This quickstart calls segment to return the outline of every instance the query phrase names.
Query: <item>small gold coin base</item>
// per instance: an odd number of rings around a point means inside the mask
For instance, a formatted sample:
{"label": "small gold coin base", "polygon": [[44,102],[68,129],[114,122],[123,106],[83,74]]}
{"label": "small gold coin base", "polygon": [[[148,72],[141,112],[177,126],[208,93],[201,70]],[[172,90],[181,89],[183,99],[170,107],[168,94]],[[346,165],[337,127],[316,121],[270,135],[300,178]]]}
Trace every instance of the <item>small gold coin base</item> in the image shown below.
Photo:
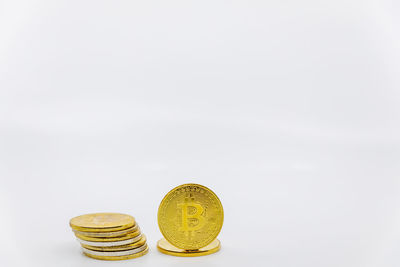
{"label": "small gold coin base", "polygon": [[171,244],[164,238],[161,238],[157,243],[157,247],[159,251],[165,254],[174,256],[185,257],[192,257],[209,255],[219,251],[221,247],[220,242],[218,239],[216,239],[208,245],[202,248],[195,250],[184,250],[176,247]]}

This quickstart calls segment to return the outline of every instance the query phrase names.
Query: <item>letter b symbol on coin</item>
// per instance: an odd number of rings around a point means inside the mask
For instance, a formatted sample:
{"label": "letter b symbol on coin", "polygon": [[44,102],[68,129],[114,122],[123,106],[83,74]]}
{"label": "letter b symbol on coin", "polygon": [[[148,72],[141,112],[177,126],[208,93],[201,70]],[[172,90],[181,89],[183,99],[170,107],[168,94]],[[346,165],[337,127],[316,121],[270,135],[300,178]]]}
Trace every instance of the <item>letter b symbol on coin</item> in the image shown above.
{"label": "letter b symbol on coin", "polygon": [[[177,206],[182,210],[182,225],[180,229],[180,230],[185,232],[194,231],[199,229],[202,228],[205,222],[205,218],[202,215],[204,209],[200,204],[196,203],[182,203]],[[197,221],[197,224],[193,223]],[[195,210],[195,212],[192,211]]]}

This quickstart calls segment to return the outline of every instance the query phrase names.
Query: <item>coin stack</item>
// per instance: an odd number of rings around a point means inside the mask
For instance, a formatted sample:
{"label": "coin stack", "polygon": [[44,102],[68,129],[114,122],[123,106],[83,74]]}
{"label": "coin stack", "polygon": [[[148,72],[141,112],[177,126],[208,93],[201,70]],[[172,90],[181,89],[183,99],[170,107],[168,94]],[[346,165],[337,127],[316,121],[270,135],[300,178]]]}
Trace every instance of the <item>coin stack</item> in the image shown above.
{"label": "coin stack", "polygon": [[104,260],[118,260],[131,259],[145,255],[148,251],[148,247],[146,241],[146,237],[142,234],[138,225],[133,217],[129,215],[117,213],[96,213],[92,214],[88,214],[75,217],[70,220],[70,225],[77,239],[81,243],[83,254],[92,258]]}

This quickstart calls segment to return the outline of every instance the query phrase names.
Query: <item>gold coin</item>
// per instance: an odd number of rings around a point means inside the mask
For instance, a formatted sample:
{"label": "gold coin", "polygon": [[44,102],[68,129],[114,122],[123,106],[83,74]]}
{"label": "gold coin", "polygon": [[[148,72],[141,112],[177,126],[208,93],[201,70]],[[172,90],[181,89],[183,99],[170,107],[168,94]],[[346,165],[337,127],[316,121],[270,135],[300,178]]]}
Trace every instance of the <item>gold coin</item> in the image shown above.
{"label": "gold coin", "polygon": [[96,213],[92,214],[88,214],[75,217],[70,220],[70,225],[74,230],[86,232],[103,232],[118,231],[126,229],[131,227],[135,225],[135,220],[132,216],[124,214],[116,213]]}
{"label": "gold coin", "polygon": [[142,235],[140,233],[139,235],[133,238],[128,239],[119,241],[115,241],[111,242],[110,241],[100,242],[96,242],[88,241],[77,238],[81,245],[86,245],[98,247],[111,247],[127,245],[139,241],[142,237]]}
{"label": "gold coin", "polygon": [[185,257],[191,257],[208,255],[216,252],[220,250],[220,240],[216,239],[206,246],[197,250],[185,250],[177,248],[171,244],[164,238],[157,242],[157,247],[159,251],[165,254],[176,256]]}
{"label": "gold coin", "polygon": [[158,224],[161,232],[167,241],[176,247],[186,250],[195,250],[206,246],[216,239],[222,227],[223,221],[223,208],[221,203],[217,196],[211,190],[204,186],[196,184],[186,184],[173,188],[163,199],[159,207],[158,214]]}
{"label": "gold coin", "polygon": [[79,238],[81,240],[96,242],[112,242],[121,241],[137,237],[140,233],[139,229],[134,232],[132,232],[123,236],[113,237],[93,237],[79,234],[75,233],[75,236]]}
{"label": "gold coin", "polygon": [[142,235],[141,239],[139,241],[125,245],[121,246],[102,247],[93,246],[82,244],[81,243],[82,247],[83,247],[90,250],[99,251],[119,251],[133,249],[141,246],[145,244],[146,243],[146,239],[145,235]]}
{"label": "gold coin", "polygon": [[92,237],[116,237],[125,235],[136,231],[140,229],[136,223],[134,226],[124,230],[119,231],[107,232],[88,232],[78,231],[73,229],[73,232],[76,234]]}
{"label": "gold coin", "polygon": [[143,250],[140,251],[132,254],[116,256],[100,255],[96,255],[91,253],[93,252],[85,250],[84,249],[83,254],[87,256],[95,259],[106,260],[124,260],[131,259],[143,256],[143,255],[147,254],[147,253],[149,249],[147,245],[145,245]]}

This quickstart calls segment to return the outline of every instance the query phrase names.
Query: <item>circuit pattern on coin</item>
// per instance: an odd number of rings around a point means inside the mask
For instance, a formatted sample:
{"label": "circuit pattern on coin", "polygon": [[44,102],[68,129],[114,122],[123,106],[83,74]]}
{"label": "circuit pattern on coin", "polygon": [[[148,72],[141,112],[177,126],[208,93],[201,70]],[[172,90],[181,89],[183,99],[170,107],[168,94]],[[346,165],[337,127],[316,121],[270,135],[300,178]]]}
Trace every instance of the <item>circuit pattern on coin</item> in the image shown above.
{"label": "circuit pattern on coin", "polygon": [[165,196],[160,205],[158,212],[158,222],[160,230],[163,235],[170,243],[178,248],[189,250],[195,250],[204,247],[212,242],[218,235],[222,227],[223,221],[223,208],[219,199],[211,190],[204,186],[196,184],[184,184],[173,189]]}

